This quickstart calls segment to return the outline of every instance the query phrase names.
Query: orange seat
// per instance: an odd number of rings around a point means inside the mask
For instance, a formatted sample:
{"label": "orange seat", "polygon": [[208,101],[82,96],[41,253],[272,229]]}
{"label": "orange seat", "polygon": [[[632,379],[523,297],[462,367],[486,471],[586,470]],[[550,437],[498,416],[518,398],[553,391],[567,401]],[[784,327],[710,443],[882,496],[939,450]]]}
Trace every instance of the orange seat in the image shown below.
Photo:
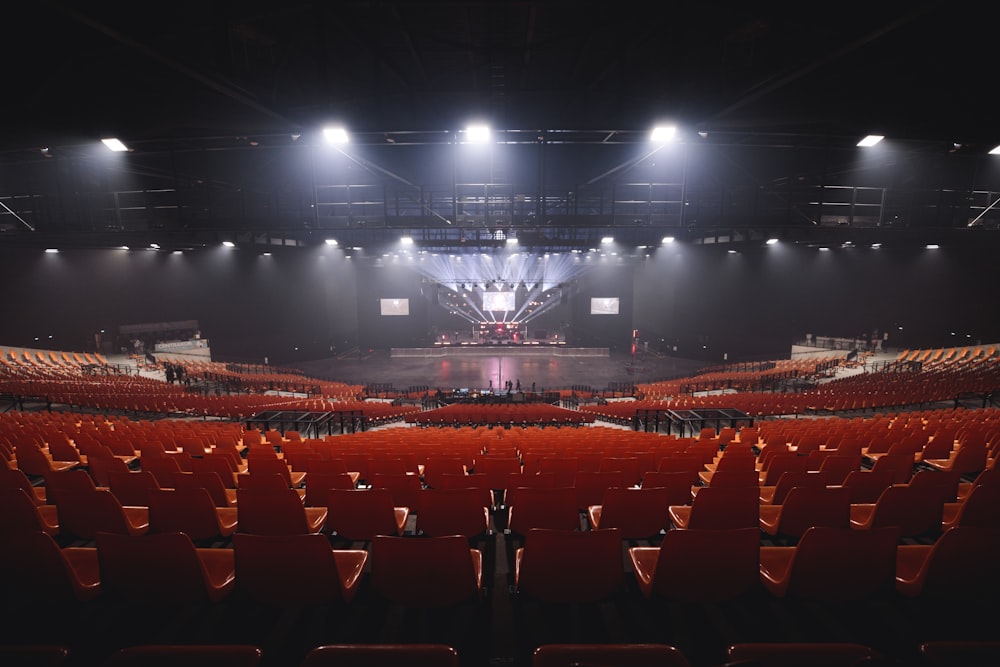
{"label": "orange seat", "polygon": [[760,576],[766,590],[777,598],[789,597],[828,601],[858,600],[893,591],[895,586],[896,549],[900,534],[896,527],[873,528],[865,531],[816,525],[806,530],[795,546],[760,546]]}
{"label": "orange seat", "polygon": [[109,489],[93,489],[85,491],[61,491],[58,496],[57,509],[61,536],[87,540],[94,540],[98,532],[106,532],[137,536],[147,533],[149,529],[148,507],[122,506]]}
{"label": "orange seat", "polygon": [[326,644],[312,648],[306,655],[299,667],[398,667],[402,665],[409,667],[460,667],[458,652],[450,645],[425,643],[415,644]]}
{"label": "orange seat", "polygon": [[891,471],[887,470],[878,471],[868,470],[857,470],[848,473],[841,485],[849,490],[852,504],[875,503],[883,491],[892,484],[893,476]]}
{"label": "orange seat", "polygon": [[973,600],[993,600],[1000,589],[995,570],[997,561],[1000,556],[1000,528],[970,525],[953,527],[944,531],[933,544],[902,544],[898,546],[896,564],[896,590],[903,595],[910,597],[939,598],[949,598],[966,602]]}
{"label": "orange seat", "polygon": [[461,535],[416,538],[377,534],[372,541],[370,574],[372,587],[379,596],[390,603],[415,608],[439,608],[452,606],[480,598],[483,588],[483,563],[481,550],[469,548],[468,541]]}
{"label": "orange seat", "polygon": [[779,505],[761,505],[759,521],[761,531],[770,536],[797,539],[810,527],[819,525],[846,528],[850,528],[850,492],[846,487],[829,486],[799,486],[791,488],[783,503]]}
{"label": "orange seat", "polygon": [[327,507],[305,507],[301,496],[296,489],[289,487],[276,489],[237,489],[238,528],[240,532],[271,535],[286,535],[306,533],[317,533],[323,530],[328,514]]}
{"label": "orange seat", "polygon": [[3,546],[0,550],[0,569],[8,575],[4,584],[5,595],[27,599],[44,604],[85,602],[96,600],[102,593],[100,565],[96,549],[92,547],[60,547],[53,537],[41,531],[16,531],[3,536]]}
{"label": "orange seat", "polygon": [[152,606],[163,604],[217,603],[227,598],[235,586],[235,567],[233,550],[229,548],[197,548],[187,535],[179,532],[146,534],[137,536],[100,532],[96,536],[97,552],[99,557],[102,587],[106,594]]}
{"label": "orange seat", "polygon": [[334,488],[343,489],[356,489],[356,480],[348,472],[337,472],[333,473],[323,472],[308,472],[305,485],[304,505],[312,507],[326,507],[329,499],[329,490]]}
{"label": "orange seat", "polygon": [[391,493],[386,489],[331,489],[328,493],[328,511],[326,531],[342,539],[352,541],[371,541],[377,534],[403,536],[410,514],[409,508],[393,506]]}
{"label": "orange seat", "polygon": [[22,470],[4,465],[0,462],[0,488],[20,488],[26,491],[34,503],[38,505],[42,505],[46,504],[48,500],[45,485],[34,485],[29,478]]}
{"label": "orange seat", "polygon": [[556,488],[523,488],[511,489],[510,505],[508,509],[505,533],[515,537],[523,537],[531,528],[547,528],[572,530],[581,528],[580,515],[577,505],[577,489],[566,487]]}
{"label": "orange seat", "polygon": [[491,533],[489,508],[483,504],[483,496],[480,490],[475,488],[449,489],[428,488],[421,491],[420,511],[416,519],[416,530],[419,534],[431,536],[462,535],[469,539]]}
{"label": "orange seat", "polygon": [[671,645],[647,643],[591,644],[563,644],[551,643],[541,645],[534,649],[531,659],[531,667],[581,667],[585,665],[602,665],[618,667],[690,667],[690,662],[681,650]]}
{"label": "orange seat", "polygon": [[897,484],[885,489],[874,504],[851,504],[851,528],[858,530],[867,530],[889,526],[896,527],[902,537],[936,537],[940,532],[943,521],[943,503],[938,495],[907,484]]}
{"label": "orange seat", "polygon": [[775,486],[761,486],[759,490],[759,500],[762,505],[781,505],[792,488],[804,486],[818,488],[826,486],[826,476],[816,471],[786,471],[780,475]]}
{"label": "orange seat", "polygon": [[172,488],[182,489],[187,488],[202,488],[208,491],[216,507],[235,507],[237,503],[237,489],[226,488],[216,472],[178,472],[173,478]]}
{"label": "orange seat", "polygon": [[196,543],[212,540],[230,538],[235,532],[238,525],[238,509],[231,507],[217,507],[207,489],[196,487],[191,488],[157,489],[149,492],[149,520],[151,532],[184,532]]}
{"label": "orange seat", "polygon": [[856,667],[867,663],[871,660],[877,661],[878,653],[868,645],[850,642],[747,642],[729,645],[726,650],[727,664],[738,665],[752,665],[756,667],[800,667],[806,665],[813,667]]}
{"label": "orange seat", "polygon": [[603,504],[590,506],[587,512],[588,522],[591,528],[619,528],[624,539],[645,539],[657,537],[669,527],[670,491],[664,488],[626,488],[617,487],[606,490]]}
{"label": "orange seat", "polygon": [[141,470],[135,471],[128,470],[124,471],[109,471],[108,476],[109,490],[115,495],[123,506],[149,506],[149,491],[161,488],[155,476],[151,472]]}
{"label": "orange seat", "polygon": [[6,535],[13,532],[30,531],[40,531],[52,536],[59,536],[59,526],[57,508],[53,505],[39,505],[35,503],[34,497],[22,488],[14,487],[0,487],[0,535]]}
{"label": "orange seat", "polygon": [[651,547],[629,547],[628,554],[637,585],[644,598],[661,597],[665,599],[690,602],[727,600],[737,598],[759,588],[759,563],[760,534],[757,528],[707,529],[693,530],[671,530],[666,532],[659,546]]}
{"label": "orange seat", "polygon": [[237,586],[258,602],[279,607],[317,606],[330,603],[345,604],[352,602],[359,591],[368,557],[368,551],[356,549],[333,549],[327,537],[321,534],[263,535],[240,533],[233,536]]}
{"label": "orange seat", "polygon": [[752,527],[759,530],[759,503],[757,486],[737,486],[733,487],[705,487],[700,490],[690,505],[673,505],[668,508],[670,521],[676,529],[703,528],[725,529],[730,528],[745,528]]}
{"label": "orange seat", "polygon": [[945,503],[943,510],[942,529],[945,530],[953,526],[970,525],[1000,527],[1000,486],[993,484],[982,484],[973,487],[969,493],[961,502]]}
{"label": "orange seat", "polygon": [[618,592],[624,583],[622,556],[621,531],[616,528],[597,529],[589,531],[531,528],[524,537],[524,545],[516,550],[514,558],[514,585],[516,594],[549,603],[589,603],[609,599]]}
{"label": "orange seat", "polygon": [[178,665],[185,665],[189,667],[256,667],[261,664],[263,653],[261,647],[245,644],[211,644],[189,645],[165,644],[147,644],[122,647],[115,651],[102,663],[102,667],[170,667]]}

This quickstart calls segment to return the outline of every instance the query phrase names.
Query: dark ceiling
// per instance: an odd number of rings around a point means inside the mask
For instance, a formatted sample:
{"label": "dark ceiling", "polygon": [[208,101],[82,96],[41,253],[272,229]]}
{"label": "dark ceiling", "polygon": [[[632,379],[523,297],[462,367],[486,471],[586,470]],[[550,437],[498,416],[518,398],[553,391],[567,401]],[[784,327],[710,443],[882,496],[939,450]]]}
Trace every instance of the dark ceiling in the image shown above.
{"label": "dark ceiling", "polygon": [[44,1],[18,3],[7,18],[2,42],[5,100],[0,146],[9,150],[90,141],[111,132],[127,140],[301,132],[333,119],[359,131],[447,130],[463,125],[474,112],[488,117],[496,128],[537,129],[642,130],[664,116],[703,130],[855,134],[879,131],[888,135],[986,145],[1000,140],[994,129],[994,31],[984,5],[949,2],[893,3],[399,2],[210,1],[61,3]]}
{"label": "dark ceiling", "polygon": [[[17,218],[6,230],[103,228],[105,216],[119,223],[128,210],[177,209],[180,227],[209,226],[220,215],[220,196],[186,190],[188,184],[245,183],[245,175],[229,177],[222,169],[248,170],[249,158],[203,160],[177,158],[185,150],[221,152],[312,133],[325,123],[340,122],[372,144],[435,143],[477,117],[509,132],[601,143],[624,136],[635,142],[656,122],[669,119],[690,132],[730,134],[733,144],[845,144],[870,131],[915,142],[938,153],[981,156],[1000,141],[994,126],[994,30],[985,5],[950,2],[899,3],[397,2],[212,1],[59,3],[40,0],[8,8],[0,54],[5,64],[3,121],[0,125],[0,199]],[[111,175],[101,182],[85,164],[83,176],[34,164],[65,154],[107,135],[119,137],[136,150],[130,189],[144,193],[145,201],[129,206]],[[980,197],[958,197],[965,209],[936,216],[964,224],[986,206],[995,187],[980,184],[982,170],[974,166],[953,190],[983,191]],[[86,188],[91,199],[115,199],[73,219]],[[154,201],[149,193],[170,190],[174,202]],[[144,219],[135,229],[158,230],[162,224]],[[301,196],[304,211],[318,202],[309,192]],[[142,151],[162,156],[140,164]],[[594,164],[592,174],[608,173],[608,166]],[[190,201],[216,201],[197,209]],[[256,207],[243,198],[239,211]],[[267,167],[255,166],[260,181]]]}

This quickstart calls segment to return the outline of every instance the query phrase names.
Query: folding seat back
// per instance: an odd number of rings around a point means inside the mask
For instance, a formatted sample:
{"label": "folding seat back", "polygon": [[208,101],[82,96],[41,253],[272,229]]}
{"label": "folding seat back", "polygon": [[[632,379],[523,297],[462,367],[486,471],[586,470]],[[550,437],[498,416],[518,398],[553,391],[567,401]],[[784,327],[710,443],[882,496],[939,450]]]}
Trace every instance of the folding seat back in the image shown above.
{"label": "folding seat back", "polygon": [[507,532],[515,536],[524,536],[530,528],[580,529],[580,515],[577,505],[577,489],[562,486],[560,488],[519,488],[514,499],[508,508],[506,527]]}
{"label": "folding seat back", "polygon": [[569,604],[598,602],[609,599],[619,591],[624,582],[624,572],[622,558],[622,533],[616,528],[586,530],[530,529],[525,536],[524,545],[515,552],[515,590],[518,595],[525,595],[544,602]]}
{"label": "folding seat back", "polygon": [[304,502],[306,506],[319,507],[326,507],[329,500],[329,490],[334,488],[345,489],[352,489],[356,488],[354,480],[347,472],[332,473],[320,472],[307,472],[305,487]]}
{"label": "folding seat back", "polygon": [[586,512],[589,506],[601,504],[607,489],[617,487],[630,486],[624,480],[622,473],[618,471],[595,471],[579,470],[576,475],[573,487],[575,490],[577,507],[579,511]]}
{"label": "folding seat back", "polygon": [[897,560],[896,588],[903,595],[928,599],[942,599],[961,600],[963,604],[993,600],[1000,590],[1000,583],[996,576],[995,565],[1000,554],[1000,528],[988,526],[970,526],[955,526],[943,532],[933,544],[900,545]]}
{"label": "folding seat back", "polygon": [[658,546],[630,548],[628,553],[636,580],[642,594],[647,599],[657,597],[669,600],[688,602],[716,602],[738,598],[759,589],[759,558],[760,534],[757,528],[673,530],[667,532]]}
{"label": "folding seat back", "polygon": [[893,483],[893,473],[888,470],[877,471],[873,470],[856,470],[847,474],[842,485],[849,490],[852,504],[868,504],[877,502],[878,498],[885,489]]}
{"label": "folding seat back", "polygon": [[238,524],[240,532],[271,535],[288,535],[319,532],[323,529],[327,516],[327,508],[305,507],[301,496],[292,488],[287,487],[280,489],[237,489]]}
{"label": "folding seat back", "polygon": [[827,485],[842,485],[848,473],[861,469],[863,457],[860,453],[852,454],[842,454],[838,453],[825,457],[820,465],[819,470],[825,476]]}
{"label": "folding seat back", "polygon": [[469,539],[490,532],[490,516],[489,507],[483,504],[483,496],[480,490],[475,488],[455,489],[445,489],[429,488],[421,491],[420,509],[416,521],[416,529],[420,534],[431,536],[462,535]]}
{"label": "folding seat back", "polygon": [[467,539],[458,535],[420,538],[379,535],[372,540],[370,578],[373,589],[379,596],[393,604],[417,608],[438,608],[454,606],[478,598],[483,586],[482,554],[479,550],[470,548]]}
{"label": "folding seat back", "polygon": [[86,540],[93,540],[98,532],[106,532],[130,535],[140,535],[149,531],[148,509],[144,507],[123,506],[109,489],[94,489],[85,491],[63,491],[59,493],[57,506],[60,535]]}
{"label": "folding seat back", "polygon": [[765,525],[765,510],[761,507],[761,523],[766,533],[775,536],[798,538],[809,528],[815,526],[827,526],[843,528],[850,528],[850,491],[843,487],[811,486],[798,486],[791,489],[782,504],[778,508],[777,519],[773,525]]}
{"label": "folding seat back", "polygon": [[370,476],[370,484],[373,489],[379,488],[388,490],[392,497],[394,506],[409,507],[411,513],[418,514],[420,510],[419,505],[421,497],[422,484],[419,476],[415,473],[404,472],[400,473],[381,473],[377,472]]}
{"label": "folding seat back", "polygon": [[740,665],[756,665],[760,667],[788,667],[800,665],[812,665],[818,667],[852,667],[867,664],[872,660],[878,661],[879,657],[873,648],[864,644],[849,642],[820,642],[748,642],[733,644],[726,648],[727,664]]}
{"label": "folding seat back", "polygon": [[606,490],[602,505],[588,507],[588,517],[593,528],[618,528],[624,539],[646,539],[658,537],[661,532],[669,528],[669,516],[670,494],[667,488],[625,488],[617,487]]}
{"label": "folding seat back", "polygon": [[144,457],[140,458],[140,469],[150,472],[157,479],[158,485],[162,488],[172,488],[174,483],[174,475],[182,471],[181,467],[177,459],[171,455],[166,455],[162,457]]}
{"label": "folding seat back", "polygon": [[666,490],[669,500],[668,505],[681,505],[690,504],[692,500],[690,479],[690,475],[686,472],[668,472],[655,471],[645,473],[642,483],[641,488],[662,488]]}
{"label": "folding seat back", "polygon": [[4,585],[5,595],[44,605],[84,602],[95,600],[101,595],[101,575],[96,550],[91,547],[61,547],[52,536],[41,531],[20,530],[3,535],[3,546],[0,550],[0,569],[8,574]]}
{"label": "folding seat back", "polygon": [[237,485],[234,477],[239,471],[239,466],[234,465],[230,458],[225,455],[209,455],[192,459],[192,472],[204,472],[213,471],[219,474],[225,485],[229,488],[236,488]]}
{"label": "folding seat back", "polygon": [[155,476],[151,472],[142,470],[130,471],[112,471],[108,473],[109,488],[123,506],[149,506],[149,490],[160,488]]}
{"label": "folding seat back", "polygon": [[112,456],[102,457],[88,456],[87,469],[93,478],[96,485],[102,487],[110,487],[110,472],[126,473],[131,471],[125,461],[117,456],[111,455]]}
{"label": "folding seat back", "polygon": [[51,511],[55,507],[36,504],[34,497],[22,488],[12,487],[0,487],[0,536],[16,532],[33,531],[39,531],[54,536],[59,535],[58,515],[53,515]]}
{"label": "folding seat back", "polygon": [[0,465],[0,488],[19,488],[24,490],[35,504],[42,505],[48,500],[46,492],[46,487],[42,485],[36,487],[22,470],[16,468],[12,468],[4,465]]}
{"label": "folding seat back", "polygon": [[786,471],[779,476],[770,494],[766,487],[762,488],[760,498],[763,503],[781,505],[792,488],[803,486],[815,488],[826,486],[826,477],[818,472],[803,470],[799,471]]}
{"label": "folding seat back", "polygon": [[161,604],[183,604],[219,602],[229,596],[235,584],[235,568],[232,549],[223,548],[197,549],[190,537],[181,532],[153,533],[137,536],[98,532],[96,540],[103,590],[106,594],[154,607]]}
{"label": "folding seat back", "polygon": [[555,486],[573,486],[576,474],[579,469],[579,459],[572,457],[560,457],[546,457],[542,458],[539,464],[539,471],[542,473],[551,473],[555,475]]}
{"label": "folding seat back", "polygon": [[[777,597],[804,598],[825,601],[839,601],[858,600],[891,593],[895,588],[896,551],[900,533],[896,527],[885,527],[864,531],[847,528],[816,526],[806,530],[795,546],[761,547],[761,576],[766,588]],[[783,556],[777,565],[772,558],[776,554]]]}
{"label": "folding seat back", "polygon": [[877,501],[868,521],[863,522],[851,521],[855,528],[867,529],[891,526],[897,528],[903,537],[936,536],[941,530],[943,518],[943,505],[939,496],[908,485],[893,485],[884,490]]}
{"label": "folding seat back", "polygon": [[796,453],[786,452],[776,454],[770,459],[766,469],[763,469],[760,474],[760,486],[776,486],[782,474],[786,472],[808,472],[808,457]]}
{"label": "folding seat back", "polygon": [[187,665],[191,667],[258,667],[262,662],[263,651],[259,646],[247,644],[193,644],[189,645],[171,644],[143,644],[120,648],[110,655],[101,667],[165,667],[169,665]]}
{"label": "folding seat back", "polygon": [[890,471],[893,484],[904,484],[909,482],[914,472],[914,463],[912,455],[906,454],[886,454],[877,458],[871,468],[872,471],[877,472],[884,470]]}
{"label": "folding seat back", "polygon": [[410,667],[459,667],[459,658],[457,650],[450,645],[426,643],[416,644],[362,644],[328,644],[317,646],[308,652],[299,667],[396,667],[401,664]]}
{"label": "folding seat back", "polygon": [[616,644],[579,644],[551,643],[538,646],[532,653],[531,667],[571,667],[585,665],[606,665],[620,667],[638,667],[654,665],[658,667],[690,667],[690,662],[681,650],[671,645],[647,643],[635,644],[624,643]]}
{"label": "folding seat back", "polygon": [[210,471],[206,472],[184,472],[178,473],[173,477],[174,482],[171,486],[178,489],[193,488],[202,488],[208,491],[216,507],[230,507],[236,505],[236,489],[227,489],[217,473]]}
{"label": "folding seat back", "polygon": [[233,538],[237,587],[259,602],[277,607],[287,608],[310,607],[329,604],[346,604],[352,602],[359,589],[368,557],[367,551],[354,549],[333,550],[327,536],[318,534],[284,535],[261,535],[238,533]]}
{"label": "folding seat back", "polygon": [[1000,528],[1000,485],[992,484],[981,484],[973,487],[969,493],[961,503],[952,524],[959,526],[982,526]]}
{"label": "folding seat back", "polygon": [[409,515],[409,508],[394,506],[391,493],[386,489],[331,489],[328,493],[328,505],[327,530],[344,539],[355,541],[370,541],[377,535],[403,535]]}
{"label": "folding seat back", "polygon": [[161,489],[149,491],[149,520],[151,532],[184,532],[196,543],[206,540],[229,537],[235,532],[237,525],[233,509],[228,510],[229,520],[224,523],[220,517],[218,510],[207,489],[196,487],[191,488]]}
{"label": "folding seat back", "polygon": [[459,474],[463,475],[467,472],[463,461],[460,457],[432,456],[428,456],[424,464],[423,481],[426,486],[432,488],[441,488],[441,476],[445,474]]}
{"label": "folding seat back", "polygon": [[921,469],[915,472],[907,485],[922,489],[924,492],[938,496],[942,503],[949,502],[956,502],[960,475],[957,471],[951,470],[943,471],[943,470]]}
{"label": "folding seat back", "polygon": [[711,528],[715,529],[759,527],[759,505],[758,488],[751,486],[740,487],[707,487],[700,490],[693,500],[689,508],[689,518],[684,528]]}

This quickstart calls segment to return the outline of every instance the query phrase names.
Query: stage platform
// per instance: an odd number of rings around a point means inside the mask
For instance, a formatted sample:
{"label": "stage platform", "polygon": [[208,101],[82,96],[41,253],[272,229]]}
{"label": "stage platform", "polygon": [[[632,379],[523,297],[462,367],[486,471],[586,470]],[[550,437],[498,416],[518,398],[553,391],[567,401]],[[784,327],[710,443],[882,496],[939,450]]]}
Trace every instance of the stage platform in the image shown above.
{"label": "stage platform", "polygon": [[498,356],[537,357],[573,357],[606,358],[610,355],[609,348],[584,348],[550,344],[464,344],[460,345],[442,345],[425,348],[391,348],[390,358],[432,358],[455,357],[494,357]]}

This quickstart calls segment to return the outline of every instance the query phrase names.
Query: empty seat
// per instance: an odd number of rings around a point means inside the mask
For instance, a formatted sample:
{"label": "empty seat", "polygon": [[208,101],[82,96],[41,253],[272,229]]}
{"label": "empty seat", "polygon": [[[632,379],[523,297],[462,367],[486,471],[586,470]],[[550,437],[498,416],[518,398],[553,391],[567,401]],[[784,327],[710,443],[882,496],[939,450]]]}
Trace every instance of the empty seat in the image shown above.
{"label": "empty seat", "polygon": [[458,652],[451,646],[444,644],[421,643],[417,644],[409,644],[328,644],[315,647],[308,652],[299,667],[396,667],[404,665],[408,667],[460,667]]}
{"label": "empty seat", "polygon": [[527,531],[523,546],[516,550],[514,561],[514,585],[516,594],[551,603],[589,603],[608,599],[619,592],[624,582],[624,574],[622,558],[621,532],[616,528],[597,529],[587,531],[534,528]]}
{"label": "empty seat", "polygon": [[757,528],[672,530],[666,532],[659,546],[651,547],[630,547],[628,553],[633,573],[640,591],[645,598],[661,597],[665,599],[690,602],[727,600],[739,597],[759,588],[759,560],[760,534]]}
{"label": "empty seat", "polygon": [[895,586],[896,554],[899,532],[895,527],[874,528],[866,531],[822,526],[808,528],[795,546],[760,546],[760,574],[762,582],[769,593],[778,598],[797,597],[826,601],[857,600],[894,591]]}
{"label": "empty seat", "polygon": [[352,602],[359,591],[369,553],[361,549],[333,549],[327,536],[320,534],[278,535],[257,535],[241,533],[233,536],[237,586],[258,602],[279,607],[301,607],[333,603],[344,604]]}
{"label": "empty seat", "polygon": [[600,665],[612,667],[690,667],[690,662],[681,650],[671,645],[650,643],[584,644],[553,644],[542,644],[533,650],[530,667],[582,667],[586,665]]}
{"label": "empty seat", "polygon": [[467,539],[459,535],[432,537],[403,537],[388,535],[376,535],[372,541],[370,577],[373,589],[382,598],[390,603],[415,608],[438,608],[451,606],[478,599],[483,589],[483,566],[482,551],[469,547]]}

